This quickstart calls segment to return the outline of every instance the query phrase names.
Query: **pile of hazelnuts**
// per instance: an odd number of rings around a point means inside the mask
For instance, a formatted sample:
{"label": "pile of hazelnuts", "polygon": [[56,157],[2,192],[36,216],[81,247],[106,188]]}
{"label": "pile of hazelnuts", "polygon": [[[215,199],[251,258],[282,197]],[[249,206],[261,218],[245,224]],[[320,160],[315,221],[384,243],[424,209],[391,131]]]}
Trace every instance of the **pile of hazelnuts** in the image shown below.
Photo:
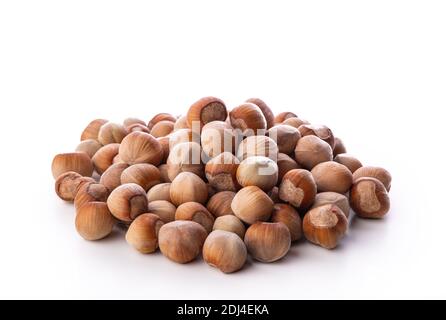
{"label": "pile of hazelnuts", "polygon": [[195,102],[184,116],[177,117],[167,113],[156,114],[148,123],[136,118],[128,118],[121,124],[97,119],[88,124],[81,134],[81,141],[75,152],[55,155],[52,165],[56,193],[63,200],[73,202],[76,210],[75,227],[80,236],[89,241],[104,239],[118,226],[125,229],[128,244],[144,254],[155,253],[159,247],[162,254],[174,262],[183,264],[193,261],[201,254],[206,263],[226,273],[231,273],[242,269],[249,255],[257,261],[268,263],[282,259],[289,252],[291,243],[303,239],[327,249],[335,249],[347,232],[352,210],[358,218],[380,219],[388,213],[390,205],[388,193],[391,185],[391,174],[381,167],[363,166],[358,159],[348,154],[343,143],[327,126],[311,124],[289,111],[275,115],[263,100],[252,98],[228,112],[225,102],[215,97],[206,97]]}

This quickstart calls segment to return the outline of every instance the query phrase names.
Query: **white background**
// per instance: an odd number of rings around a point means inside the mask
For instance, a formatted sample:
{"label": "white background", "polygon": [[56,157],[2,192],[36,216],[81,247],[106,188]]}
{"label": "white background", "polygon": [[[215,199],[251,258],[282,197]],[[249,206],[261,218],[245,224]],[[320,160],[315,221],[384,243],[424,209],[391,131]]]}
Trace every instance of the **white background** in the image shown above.
{"label": "white background", "polygon": [[[444,109],[446,104],[446,5],[444,1],[247,1],[89,1],[1,1],[0,6],[0,73],[1,151],[0,298],[66,298],[209,299],[446,298],[445,255],[446,234]],[[241,273],[224,275],[200,261],[184,266],[172,263],[159,254],[145,256],[131,250],[119,232],[102,242],[90,243],[79,238],[74,228],[74,208],[55,197],[50,169],[51,160],[56,153],[72,151],[76,146],[82,129],[91,119],[99,117],[115,121],[134,116],[147,120],[160,111],[182,114],[196,99],[208,95],[222,97],[230,108],[252,96],[262,97],[276,112],[290,110],[314,123],[328,124],[345,142],[350,152],[367,164],[384,166],[393,173],[392,210],[383,221],[354,220],[348,236],[337,250],[329,251],[305,243],[294,246],[285,260],[274,264],[251,263]]]}

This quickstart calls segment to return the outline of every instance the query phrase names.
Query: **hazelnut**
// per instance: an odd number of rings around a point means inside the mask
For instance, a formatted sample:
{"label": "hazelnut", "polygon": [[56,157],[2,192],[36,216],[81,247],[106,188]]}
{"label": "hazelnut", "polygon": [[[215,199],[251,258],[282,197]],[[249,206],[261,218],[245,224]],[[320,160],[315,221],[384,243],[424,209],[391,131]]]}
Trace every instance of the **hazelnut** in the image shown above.
{"label": "hazelnut", "polygon": [[287,125],[276,125],[268,130],[268,136],[276,142],[278,147],[279,152],[286,154],[290,154],[294,152],[296,146],[298,141],[301,137],[299,130],[294,127]]}
{"label": "hazelnut", "polygon": [[231,207],[232,202],[236,194],[235,192],[227,191],[222,191],[224,192],[219,192],[210,198],[207,204],[207,209],[216,217],[218,217],[228,215],[234,215],[234,214]]}
{"label": "hazelnut", "polygon": [[147,193],[147,198],[149,203],[150,202],[159,200],[163,200],[171,202],[170,193],[171,183],[162,183],[152,187]]}
{"label": "hazelnut", "polygon": [[218,269],[227,274],[235,272],[243,268],[247,258],[247,250],[243,241],[234,233],[220,230],[216,230],[209,235],[206,240],[203,247],[203,258],[207,264]]}
{"label": "hazelnut", "polygon": [[127,163],[130,165],[141,163],[148,163],[156,166],[160,164],[163,157],[163,150],[159,142],[151,135],[146,133],[140,132],[132,132],[127,136],[123,139],[119,149],[119,154],[122,161]]}
{"label": "hazelnut", "polygon": [[334,161],[341,164],[345,166],[350,170],[352,174],[360,168],[363,167],[362,163],[356,158],[350,155],[346,154],[338,154],[334,159]]}
{"label": "hazelnut", "polygon": [[268,221],[272,213],[274,204],[272,200],[268,196],[268,195],[259,188],[255,186],[250,186],[242,189],[236,194],[232,202],[231,206],[232,210],[236,216],[244,222],[248,224],[253,224],[259,221]]}
{"label": "hazelnut", "polygon": [[178,120],[174,116],[168,113],[160,113],[156,115],[149,121],[147,126],[150,131],[158,122],[163,121],[168,121],[175,122]]}
{"label": "hazelnut", "polygon": [[165,200],[155,200],[157,201],[153,201],[149,202],[148,207],[148,212],[155,214],[165,223],[167,223],[171,222],[175,220],[175,215],[177,208],[171,203]]}
{"label": "hazelnut", "polygon": [[168,166],[167,164],[163,164],[158,167],[160,174],[160,181],[163,183],[167,183],[171,182],[170,178],[168,176]]}
{"label": "hazelnut", "polygon": [[309,122],[305,120],[301,119],[297,117],[291,117],[282,122],[282,125],[286,125],[291,126],[297,129],[301,126],[304,125],[309,124]]}
{"label": "hazelnut", "polygon": [[313,168],[311,172],[315,181],[317,186],[318,192],[325,192],[330,191],[339,193],[343,194],[347,192],[350,188],[353,182],[353,178],[352,174],[348,168],[343,165],[333,161],[328,162],[320,163]]}
{"label": "hazelnut", "polygon": [[130,183],[134,183],[139,185],[146,191],[156,185],[161,183],[161,179],[160,172],[158,168],[150,164],[144,163],[136,164],[129,167],[124,170],[121,175],[121,183],[124,184]]}
{"label": "hazelnut", "polygon": [[385,187],[387,191],[390,191],[391,187],[392,178],[390,173],[385,169],[380,167],[366,166],[360,168],[354,172],[353,176],[353,180],[355,181],[361,178],[365,177],[369,177],[374,178],[380,181]]}
{"label": "hazelnut", "polygon": [[291,112],[283,112],[276,115],[274,120],[275,124],[279,124],[284,122],[286,119],[291,118],[297,118],[297,115]]}
{"label": "hazelnut", "polygon": [[61,174],[72,171],[72,172],[76,172],[83,176],[91,177],[93,172],[93,165],[91,160],[87,154],[83,152],[76,152],[74,153],[69,153],[59,154],[54,157],[52,164],[52,172],[54,179],[57,179]]}
{"label": "hazelnut", "polygon": [[172,181],[170,189],[170,197],[174,205],[178,206],[184,203],[191,202],[197,202],[203,204],[205,204],[208,198],[208,189],[206,184],[201,178],[196,175],[192,173],[186,172],[182,172]]}
{"label": "hazelnut", "polygon": [[166,163],[170,153],[170,137],[168,136],[164,136],[166,137],[161,137],[157,138],[158,141],[162,149],[162,156],[161,163]]}
{"label": "hazelnut", "polygon": [[191,221],[176,221],[163,225],[159,231],[159,247],[163,255],[175,262],[183,264],[191,262],[198,257],[201,251],[208,234],[204,228],[198,223]]}
{"label": "hazelnut", "polygon": [[252,257],[260,262],[269,263],[277,261],[281,259],[289,252],[291,244],[291,238],[289,230],[283,223],[273,223],[259,222],[249,227],[245,235],[245,243],[248,250]]}
{"label": "hazelnut", "polygon": [[307,169],[310,170],[318,164],[324,162],[333,160],[332,150],[329,144],[317,137],[312,135],[300,138],[296,146],[295,153],[295,157],[298,164]]}
{"label": "hazelnut", "polygon": [[307,240],[326,249],[334,249],[345,235],[348,228],[348,222],[344,213],[334,204],[329,204],[312,209],[304,216],[303,227],[304,234]]}
{"label": "hazelnut", "polygon": [[258,134],[262,134],[266,131],[267,127],[266,119],[261,110],[258,106],[252,103],[245,103],[233,109],[229,114],[230,120],[232,125],[234,129],[238,129],[245,136],[254,136]]}
{"label": "hazelnut", "polygon": [[390,208],[390,202],[388,194],[384,185],[377,179],[368,177],[356,179],[351,189],[350,196],[350,203],[351,207],[359,217],[376,219],[383,218],[388,212]]}
{"label": "hazelnut", "polygon": [[109,122],[101,126],[101,127],[98,134],[98,141],[103,145],[105,145],[115,143],[121,143],[121,142],[128,133],[126,128],[122,125],[110,122]]}
{"label": "hazelnut", "polygon": [[108,120],[102,119],[96,119],[92,121],[91,121],[83,131],[81,135],[81,141],[87,140],[89,139],[98,140],[98,134],[101,127],[108,122]]}
{"label": "hazelnut", "polygon": [[279,196],[282,201],[289,203],[295,207],[304,210],[310,207],[314,201],[317,192],[317,188],[316,184],[312,175],[309,171],[302,169],[294,169],[285,174],[279,189]]}
{"label": "hazelnut", "polygon": [[151,214],[146,213],[139,216],[132,222],[126,234],[126,239],[127,243],[143,254],[147,254],[155,252],[158,248],[158,236],[160,228],[165,224],[161,220],[157,215]]}
{"label": "hazelnut", "polygon": [[335,137],[333,152],[333,155],[336,156],[340,154],[347,153],[346,147],[345,146],[343,142],[340,138]]}
{"label": "hazelnut", "polygon": [[97,140],[91,139],[86,139],[88,140],[84,140],[77,146],[75,151],[78,152],[85,152],[91,159],[94,155],[102,146]]}
{"label": "hazelnut", "polygon": [[198,143],[192,142],[185,142],[176,145],[171,151],[167,160],[168,169],[168,173],[169,179],[173,181],[177,175],[183,172],[190,172],[195,174],[201,177],[204,177],[204,166],[201,160],[202,151],[201,147]]}
{"label": "hazelnut", "polygon": [[103,185],[99,183],[92,183],[88,182],[81,185],[75,197],[74,201],[74,205],[77,211],[78,210],[87,203],[92,202],[106,202],[109,195],[109,190]]}
{"label": "hazelnut", "polygon": [[191,130],[192,129],[186,128],[188,129],[180,129],[174,132],[169,135],[169,150],[171,150],[177,145],[181,143],[188,142],[193,142],[200,143],[200,134]]}
{"label": "hazelnut", "polygon": [[138,185],[133,183],[124,184],[113,190],[107,200],[107,204],[111,212],[115,217],[121,221],[125,222],[129,222],[133,221],[136,217],[143,213],[147,213],[148,209],[148,202],[145,191],[142,187]]}
{"label": "hazelnut", "polygon": [[300,169],[300,167],[294,159],[287,155],[279,152],[277,161],[278,171],[278,182],[280,183],[286,173],[294,169]]}
{"label": "hazelnut", "polygon": [[252,186],[256,186],[265,191],[269,191],[277,184],[278,178],[278,167],[276,163],[272,160],[266,157],[260,156],[254,156],[248,158],[241,162],[237,170],[237,180],[239,184],[243,187]]}
{"label": "hazelnut", "polygon": [[298,212],[291,206],[286,204],[275,204],[271,218],[271,222],[279,223],[280,222],[284,224],[289,230],[292,242],[296,241],[301,239],[303,234],[302,227],[302,221],[300,217]]}
{"label": "hazelnut", "polygon": [[334,136],[331,130],[327,126],[321,125],[317,125],[303,124],[305,125],[301,125],[298,129],[302,137],[308,136],[311,135],[319,137],[321,139],[329,144],[332,149],[334,148],[335,140]]}
{"label": "hazelnut", "polygon": [[128,133],[137,132],[142,132],[150,134],[150,130],[144,125],[140,124],[134,124],[127,127],[126,128],[128,132]]}
{"label": "hazelnut", "polygon": [[100,183],[104,185],[110,192],[114,190],[116,188],[121,185],[121,175],[124,170],[128,168],[128,165],[124,163],[116,163],[118,164],[114,164],[107,169],[102,175],[100,179]]}
{"label": "hazelnut", "polygon": [[278,150],[277,144],[271,138],[264,136],[250,136],[243,140],[238,147],[237,156],[241,161],[249,157],[254,156],[265,156],[275,161],[277,160]]}
{"label": "hazelnut", "polygon": [[130,127],[134,125],[141,125],[145,127],[146,127],[146,123],[142,120],[137,118],[128,117],[130,118],[126,118],[123,122],[123,126],[128,129]]}
{"label": "hazelnut", "polygon": [[174,129],[174,122],[166,120],[164,120],[156,123],[152,128],[150,132],[151,135],[156,138],[163,137],[164,137],[170,134]]}
{"label": "hazelnut", "polygon": [[77,212],[75,223],[76,229],[79,234],[86,240],[93,241],[102,239],[108,236],[112,231],[116,221],[111,214],[108,208],[106,203],[102,202],[89,202],[82,206]]}
{"label": "hazelnut", "polygon": [[187,115],[187,120],[189,128],[193,128],[194,121],[198,124],[200,129],[205,125],[210,122],[215,121],[225,121],[227,117],[227,110],[225,105],[223,101],[217,98],[213,97],[204,97],[193,104],[189,109]]}
{"label": "hazelnut", "polygon": [[79,174],[75,172],[70,171],[63,174],[58,177],[55,183],[55,189],[56,193],[62,200],[69,201],[73,201],[76,195],[80,188],[83,184],[88,183],[95,182],[94,178],[87,177],[83,177]]}
{"label": "hazelnut", "polygon": [[235,150],[235,137],[231,126],[225,122],[221,121],[212,121],[205,125],[202,130],[201,135],[201,145],[205,154],[211,158],[213,158],[223,152],[229,152],[233,153]]}
{"label": "hazelnut", "polygon": [[245,236],[246,229],[244,225],[241,221],[240,219],[233,215],[225,215],[217,218],[214,223],[213,228],[214,232],[216,230],[221,230],[235,233],[236,234],[242,239],[244,239],[244,234]]}
{"label": "hazelnut", "polygon": [[[113,164],[120,163],[124,163],[120,158],[119,154],[118,153],[113,159],[112,165]],[[118,150],[119,152],[119,147]]]}
{"label": "hazelnut", "polygon": [[275,120],[274,115],[272,111],[266,103],[262,100],[258,98],[251,98],[246,101],[246,102],[255,104],[259,107],[261,111],[265,118],[267,125],[267,129],[269,129],[274,126]]}
{"label": "hazelnut", "polygon": [[95,169],[98,174],[103,174],[114,162],[115,157],[118,155],[119,151],[119,147],[120,145],[116,143],[117,144],[109,144],[104,146],[96,152],[92,159],[93,164]]}
{"label": "hazelnut", "polygon": [[268,195],[273,202],[274,203],[281,203],[281,201],[279,195],[279,189],[276,185],[269,193],[268,191]]}
{"label": "hazelnut", "polygon": [[180,117],[179,117],[177,121],[175,123],[174,127],[174,131],[180,130],[181,129],[185,129],[189,128],[187,122],[187,116],[185,115]]}
{"label": "hazelnut", "polygon": [[205,167],[205,173],[210,185],[218,191],[237,191],[240,187],[238,184],[236,176],[237,170],[240,162],[234,155],[228,152],[224,152],[219,155],[208,162]]}
{"label": "hazelnut", "polygon": [[317,194],[314,202],[312,208],[320,207],[329,204],[333,204],[340,208],[347,218],[349,218],[350,213],[350,209],[349,200],[345,195],[334,192],[322,192]]}
{"label": "hazelnut", "polygon": [[177,208],[175,215],[175,220],[182,220],[193,221],[198,223],[204,227],[209,234],[212,230],[214,222],[214,218],[210,212],[201,204],[196,202],[188,202],[184,203]]}

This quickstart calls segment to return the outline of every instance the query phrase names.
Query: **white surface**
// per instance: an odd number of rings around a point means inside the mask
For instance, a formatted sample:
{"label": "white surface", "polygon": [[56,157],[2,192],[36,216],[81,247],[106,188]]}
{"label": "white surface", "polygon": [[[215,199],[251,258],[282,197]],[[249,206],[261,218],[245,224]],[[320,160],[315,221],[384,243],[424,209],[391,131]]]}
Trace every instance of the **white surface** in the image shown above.
{"label": "white surface", "polygon": [[[441,1],[269,1],[227,1],[217,4],[206,1],[121,2],[120,1],[2,1],[0,5],[0,100],[2,149],[1,164],[0,298],[113,298],[172,299],[219,298],[223,299],[390,298],[445,298],[445,240],[446,212],[444,202],[444,109],[446,105],[446,4]],[[367,164],[385,166],[394,176],[391,194],[392,210],[384,221],[355,220],[347,237],[339,249],[331,252],[309,244],[295,245],[286,260],[273,264],[250,263],[240,274],[224,275],[200,261],[184,266],[171,263],[160,254],[142,256],[128,247],[121,234],[115,233],[109,240],[93,243],[84,241],[74,232],[74,207],[61,201],[54,195],[50,164],[55,153],[75,150],[82,128],[93,118],[102,117],[118,122],[131,115],[148,119],[158,111],[184,112],[191,103],[205,94],[221,97],[231,107],[251,96],[260,96],[277,112],[290,109],[311,122],[328,124],[346,143],[350,152]]]}

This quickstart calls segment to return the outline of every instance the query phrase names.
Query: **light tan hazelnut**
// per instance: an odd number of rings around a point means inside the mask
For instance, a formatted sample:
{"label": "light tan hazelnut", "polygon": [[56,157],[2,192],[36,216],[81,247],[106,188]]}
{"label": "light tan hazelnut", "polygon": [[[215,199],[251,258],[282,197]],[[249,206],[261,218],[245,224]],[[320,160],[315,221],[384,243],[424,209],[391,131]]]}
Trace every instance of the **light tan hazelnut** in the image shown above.
{"label": "light tan hazelnut", "polygon": [[302,137],[313,135],[318,137],[329,144],[332,149],[334,148],[335,143],[335,139],[333,134],[331,130],[327,126],[321,125],[317,125],[303,124],[305,125],[301,125],[298,129]]}
{"label": "light tan hazelnut", "polygon": [[249,227],[245,235],[245,243],[248,250],[252,257],[260,262],[269,263],[277,261],[281,259],[289,252],[291,244],[291,238],[289,230],[283,223],[273,223],[259,222]]}
{"label": "light tan hazelnut", "polygon": [[183,172],[190,172],[195,174],[200,177],[204,177],[204,166],[202,162],[202,151],[201,147],[198,143],[192,142],[185,142],[176,145],[171,151],[167,160],[168,170],[168,175],[170,180],[173,181],[177,175]]}
{"label": "light tan hazelnut", "polygon": [[146,125],[145,121],[142,120],[137,118],[131,117],[127,118],[123,121],[123,126],[127,128],[131,126],[136,124],[146,126]]}
{"label": "light tan hazelnut", "polygon": [[92,121],[91,121],[83,131],[81,135],[81,141],[87,140],[89,139],[98,140],[98,134],[100,129],[104,124],[108,122],[108,120],[102,119],[96,119]]}
{"label": "light tan hazelnut", "polygon": [[349,218],[350,213],[350,209],[349,200],[345,195],[334,192],[322,192],[317,194],[315,200],[313,204],[312,209],[315,208],[325,205],[329,204],[333,204],[340,208],[347,218]]}
{"label": "light tan hazelnut", "polygon": [[304,234],[307,240],[326,249],[333,249],[337,247],[339,242],[346,234],[348,227],[348,222],[344,213],[336,205],[328,204],[323,206],[312,209],[304,216],[303,227]]}
{"label": "light tan hazelnut", "polygon": [[212,230],[214,222],[214,218],[210,212],[201,204],[196,202],[188,202],[180,205],[177,209],[175,215],[175,220],[182,220],[193,221],[198,223],[204,227],[209,234]]}
{"label": "light tan hazelnut", "polygon": [[297,117],[290,117],[282,122],[282,125],[286,125],[291,126],[298,129],[300,126],[304,125],[309,124],[309,122],[305,120],[301,119]]}
{"label": "light tan hazelnut", "polygon": [[154,186],[161,183],[161,179],[160,172],[158,168],[150,164],[144,163],[136,164],[129,167],[124,170],[121,175],[121,184],[134,183],[139,185],[146,191],[147,191]]}
{"label": "light tan hazelnut", "polygon": [[151,135],[146,133],[140,132],[133,132],[127,136],[123,139],[119,149],[119,154],[122,161],[130,165],[141,163],[148,163],[156,166],[160,164],[163,157],[163,150],[159,142]]}
{"label": "light tan hazelnut", "polygon": [[235,233],[236,234],[242,239],[244,239],[244,234],[245,236],[246,229],[244,225],[241,221],[240,219],[233,215],[225,215],[217,218],[214,223],[213,228],[214,232],[216,230],[221,230]]}
{"label": "light tan hazelnut", "polygon": [[350,155],[346,154],[338,154],[334,159],[334,161],[343,165],[347,167],[352,173],[352,174],[360,168],[363,167],[362,163],[356,158]]}
{"label": "light tan hazelnut", "polygon": [[113,191],[111,193],[107,200],[107,204],[111,212],[115,217],[121,221],[125,222],[129,222],[133,221],[136,217],[143,213],[147,213],[148,209],[148,202],[145,191],[142,187],[138,185],[133,183],[125,184],[118,187]]}
{"label": "light tan hazelnut", "polygon": [[170,193],[170,191],[171,183],[162,183],[152,187],[147,193],[147,198],[149,203],[150,202],[160,200],[164,200],[170,202],[171,202]]}
{"label": "light tan hazelnut", "polygon": [[123,126],[119,124],[110,122],[108,122],[102,126],[101,127],[98,134],[98,141],[103,145],[105,145],[115,143],[121,143],[121,142],[128,133],[127,129]]}
{"label": "light tan hazelnut", "polygon": [[160,218],[164,223],[168,223],[174,221],[175,219],[175,215],[177,208],[171,203],[165,200],[155,200],[157,201],[153,201],[149,202],[148,207],[148,212],[155,214],[160,217]]}
{"label": "light tan hazelnut", "polygon": [[254,156],[265,156],[275,161],[277,160],[278,152],[278,148],[276,143],[271,138],[264,136],[250,136],[245,139],[240,143],[238,148],[237,155],[238,159],[242,161],[249,157]]}
{"label": "light tan hazelnut", "polygon": [[343,142],[340,138],[336,137],[335,138],[335,139],[333,151],[333,155],[336,156],[340,154],[347,153],[346,147],[345,146]]}
{"label": "light tan hazelnut", "polygon": [[159,122],[162,121],[168,121],[175,122],[177,121],[176,117],[168,113],[160,113],[156,115],[149,121],[147,126],[150,131],[153,127],[155,125]]}
{"label": "light tan hazelnut", "polygon": [[236,175],[237,171],[240,161],[232,154],[228,152],[224,152],[219,155],[208,162],[205,167],[205,173],[210,185],[218,191],[237,191],[240,187],[237,181]]}
{"label": "light tan hazelnut", "polygon": [[390,202],[389,197],[384,185],[378,179],[367,177],[356,179],[351,189],[350,196],[350,203],[351,207],[359,217],[364,218],[379,219],[384,217],[390,211]]}
{"label": "light tan hazelnut", "polygon": [[108,189],[103,185],[99,183],[92,183],[88,182],[81,185],[76,195],[74,201],[74,205],[77,212],[81,207],[87,203],[92,202],[106,202],[109,195]]}
{"label": "light tan hazelnut", "polygon": [[163,221],[156,215],[147,213],[139,216],[132,222],[126,234],[126,239],[127,243],[143,254],[147,254],[155,252],[158,248],[158,236],[160,228],[164,225]]}
{"label": "light tan hazelnut", "polygon": [[302,221],[300,217],[298,212],[291,206],[286,204],[275,204],[271,218],[271,222],[277,223],[281,222],[286,225],[290,232],[291,240],[292,242],[297,241],[301,239],[303,235],[302,225]]}
{"label": "light tan hazelnut", "polygon": [[186,142],[194,142],[199,144],[200,142],[200,136],[199,132],[195,132],[188,128],[184,129],[180,129],[174,132],[169,135],[169,150],[171,150],[178,144]]}
{"label": "light tan hazelnut", "polygon": [[94,178],[87,177],[83,177],[79,174],[75,172],[70,171],[63,174],[58,177],[55,183],[55,189],[56,193],[62,200],[67,201],[73,201],[77,193],[83,184],[95,182]]}
{"label": "light tan hazelnut", "polygon": [[277,184],[278,178],[278,168],[277,163],[269,158],[261,156],[252,156],[254,157],[249,157],[241,162],[237,170],[237,180],[239,184],[243,187],[252,186],[256,186],[265,191],[269,191]]}
{"label": "light tan hazelnut", "polygon": [[174,131],[180,130],[181,129],[185,129],[189,128],[187,122],[187,116],[185,115],[180,117],[179,117],[175,123],[174,127]]}
{"label": "light tan hazelnut", "polygon": [[84,140],[77,146],[75,151],[78,152],[85,152],[91,159],[94,155],[102,146],[97,140],[91,139],[86,139],[88,140]]}
{"label": "light tan hazelnut", "polygon": [[330,191],[339,193],[343,194],[348,192],[353,182],[353,178],[352,174],[349,169],[345,166],[336,162],[332,161],[328,161],[317,165],[313,168],[311,172],[315,181],[317,186],[318,192],[325,192]]}
{"label": "light tan hazelnut", "polygon": [[320,163],[333,160],[332,150],[329,144],[317,137],[312,135],[300,138],[296,146],[295,154],[295,158],[298,164],[307,169],[310,170]]}
{"label": "light tan hazelnut", "polygon": [[248,224],[253,224],[259,221],[268,221],[272,213],[274,204],[272,200],[268,196],[268,195],[259,188],[255,186],[250,186],[242,189],[237,193],[232,202],[231,206],[232,210],[236,216],[244,222]]}
{"label": "light tan hazelnut", "polygon": [[119,151],[119,146],[121,146],[117,143],[115,144],[109,144],[104,146],[96,152],[92,159],[93,164],[95,169],[98,174],[103,174],[114,162],[115,157],[118,155]]}
{"label": "light tan hazelnut", "polygon": [[163,225],[159,231],[159,247],[163,255],[175,262],[183,264],[188,263],[196,259],[200,254],[208,234],[204,228],[198,223],[191,221],[176,221]]}
{"label": "light tan hazelnut", "polygon": [[76,152],[74,153],[69,153],[59,154],[54,157],[52,164],[52,172],[54,179],[57,179],[61,174],[72,171],[72,172],[76,172],[83,176],[91,177],[93,172],[93,165],[91,160],[87,154],[83,152]]}
{"label": "light tan hazelnut", "polygon": [[290,118],[297,118],[297,115],[291,112],[282,112],[276,115],[274,120],[275,124],[279,124],[284,122],[286,120]]}
{"label": "light tan hazelnut", "polygon": [[278,171],[278,183],[280,184],[285,174],[290,171],[294,169],[299,169],[301,168],[294,159],[287,155],[279,152],[277,161]]}
{"label": "light tan hazelnut", "polygon": [[207,209],[216,217],[218,217],[228,215],[234,215],[231,206],[233,199],[234,198],[236,194],[235,192],[227,191],[223,191],[217,193],[210,198],[207,204]]}
{"label": "light tan hazelnut", "polygon": [[205,125],[210,122],[215,121],[225,121],[227,117],[227,110],[225,105],[223,101],[217,98],[213,97],[204,97],[193,104],[189,109],[187,115],[188,128],[193,128],[193,123],[196,122],[199,126],[200,130]]}
{"label": "light tan hazelnut", "polygon": [[174,129],[174,122],[166,120],[162,120],[164,121],[160,121],[153,126],[150,132],[151,135],[156,138],[163,137],[164,137],[170,134]]}
{"label": "light tan hazelnut", "polygon": [[166,164],[165,164],[158,166],[158,167],[160,174],[160,179],[161,183],[170,183],[171,181],[169,177],[168,176],[168,165]]}
{"label": "light tan hazelnut", "polygon": [[106,203],[102,202],[89,202],[82,206],[77,212],[75,223],[76,229],[81,236],[85,239],[91,241],[99,240],[105,238],[111,233],[116,222],[109,210]]}
{"label": "light tan hazelnut", "polygon": [[201,178],[196,175],[192,173],[186,172],[182,172],[172,181],[170,189],[170,197],[174,205],[178,206],[184,203],[191,202],[197,202],[203,204],[205,204],[208,199],[208,189],[206,184]]}
{"label": "light tan hazelnut", "polygon": [[390,191],[391,187],[392,178],[390,173],[385,169],[380,167],[367,166],[363,167],[362,167],[354,172],[353,176],[353,180],[355,181],[361,178],[365,177],[369,177],[374,178],[380,181],[385,187],[387,191]]}
{"label": "light tan hazelnut", "polygon": [[127,127],[126,128],[129,134],[133,132],[142,132],[150,134],[150,130],[148,129],[146,125],[140,124],[133,124]]}
{"label": "light tan hazelnut", "polygon": [[245,103],[233,109],[229,114],[230,120],[233,128],[238,130],[245,136],[252,136],[265,134],[267,127],[266,119],[261,110],[258,106],[252,103]]}
{"label": "light tan hazelnut", "polygon": [[269,129],[274,126],[275,118],[274,120],[274,115],[272,111],[266,103],[262,100],[258,98],[251,98],[246,101],[246,102],[255,104],[259,107],[261,111],[265,118],[267,125],[267,129]]}
{"label": "light tan hazelnut", "polygon": [[235,136],[232,127],[224,121],[212,121],[203,126],[201,134],[201,145],[205,154],[211,158],[213,158],[222,153],[227,152],[234,153],[235,149]]}
{"label": "light tan hazelnut", "polygon": [[296,145],[298,141],[301,137],[299,130],[294,127],[287,125],[276,125],[268,130],[267,135],[277,143],[278,149],[280,153],[289,154],[293,153],[295,149]]}
{"label": "light tan hazelnut", "polygon": [[284,176],[281,184],[279,190],[279,196],[282,201],[289,203],[295,207],[299,209],[305,210],[311,206],[314,201],[317,191],[317,187],[313,177],[309,171],[302,169],[295,169],[290,171]]}
{"label": "light tan hazelnut", "polygon": [[243,241],[234,233],[220,230],[216,230],[209,235],[204,243],[203,252],[203,258],[207,264],[218,269],[227,274],[235,272],[243,268],[247,258],[247,250]]}
{"label": "light tan hazelnut", "polygon": [[104,185],[110,192],[112,191],[116,188],[121,185],[121,176],[122,172],[128,168],[128,165],[125,163],[116,163],[118,164],[114,164],[107,169],[102,175],[100,179],[100,183]]}

